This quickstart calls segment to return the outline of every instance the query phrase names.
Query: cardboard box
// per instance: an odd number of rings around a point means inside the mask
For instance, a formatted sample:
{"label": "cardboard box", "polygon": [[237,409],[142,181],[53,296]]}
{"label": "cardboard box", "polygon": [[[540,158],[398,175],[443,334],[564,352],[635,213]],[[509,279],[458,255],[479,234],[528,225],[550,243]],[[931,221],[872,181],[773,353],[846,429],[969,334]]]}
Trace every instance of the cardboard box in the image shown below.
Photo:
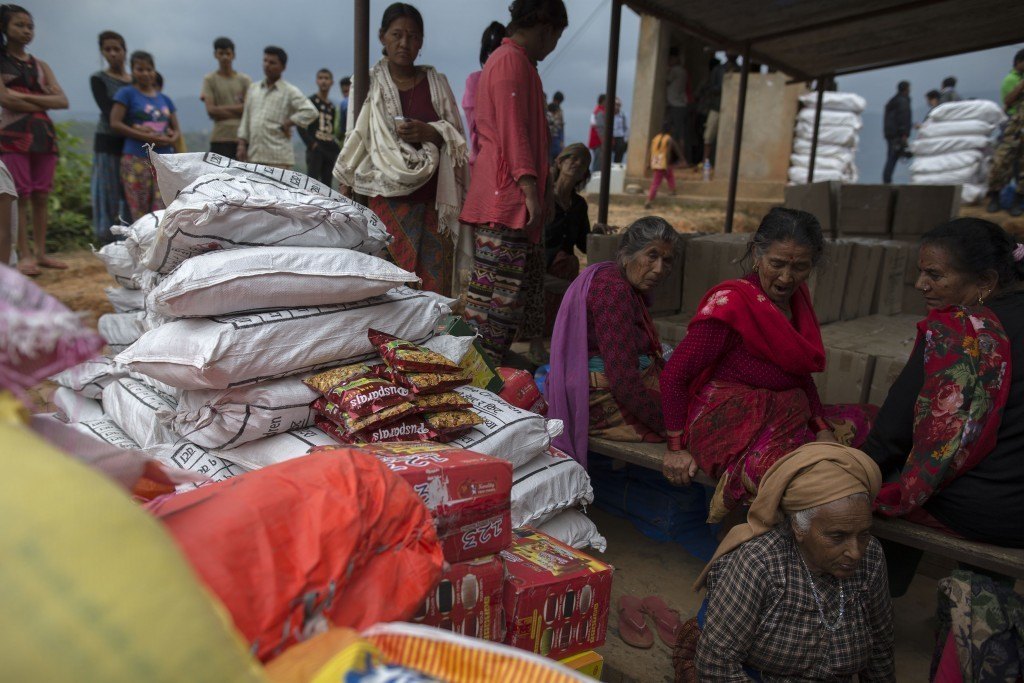
{"label": "cardboard box", "polygon": [[691,239],[687,246],[683,274],[682,312],[690,318],[695,313],[698,305],[710,288],[725,280],[741,277],[744,273],[743,266],[740,262],[744,256],[751,236],[749,234],[733,233],[701,236]]}
{"label": "cardboard box", "polygon": [[864,403],[868,397],[874,366],[875,358],[869,354],[826,346],[826,370],[822,373],[815,373],[814,378],[822,403],[827,404],[852,403]]}
{"label": "cardboard box", "polygon": [[428,595],[424,603],[411,621],[494,642],[504,642],[505,628],[503,609],[504,564],[496,554],[468,561],[453,563],[443,572],[440,582]]}
{"label": "cardboard box", "polygon": [[[478,339],[470,349],[460,363],[460,367],[469,372],[473,379],[472,385],[498,394],[503,386],[503,382],[493,366],[488,359]],[[451,316],[442,323],[444,333],[455,336],[477,336],[476,331],[459,316]]]}
{"label": "cardboard box", "polygon": [[806,211],[818,218],[825,236],[837,236],[837,220],[838,197],[840,190],[840,183],[836,181],[824,181],[801,185],[787,185],[784,190],[785,202],[785,207]]}
{"label": "cardboard box", "polygon": [[900,185],[896,191],[893,225],[893,234],[898,237],[912,237],[922,235],[933,228],[958,216],[961,203],[960,185]]}
{"label": "cardboard box", "polygon": [[886,236],[891,234],[893,217],[894,193],[891,185],[874,185],[848,184],[842,186],[839,192],[837,220],[839,235],[856,234],[868,234]]}
{"label": "cardboard box", "polygon": [[574,655],[561,660],[560,663],[582,675],[586,676],[595,680],[601,680],[601,676],[603,671],[603,656],[591,650]]}
{"label": "cardboard box", "polygon": [[610,604],[613,567],[568,546],[536,530],[527,528],[516,530],[512,546],[500,553],[506,569],[503,605],[506,623],[506,644],[557,659],[601,646],[605,641]]}
{"label": "cardboard box", "polygon": [[596,263],[615,260],[622,240],[622,233],[610,234],[589,233],[587,237],[587,264],[591,265]]}
{"label": "cardboard box", "polygon": [[450,562],[464,561],[495,553],[508,546],[511,540],[510,502],[512,479],[512,464],[498,458],[441,444],[426,442],[396,442],[366,445],[362,447],[386,464],[388,468],[409,482],[434,516],[445,559]]}
{"label": "cardboard box", "polygon": [[925,317],[928,311],[923,293],[915,288],[913,285],[903,285],[901,293],[901,312],[907,314],[913,314],[921,318]]}
{"label": "cardboard box", "polygon": [[907,358],[893,358],[877,356],[869,392],[868,402],[879,407],[883,404],[891,387],[907,363]]}
{"label": "cardboard box", "polygon": [[827,239],[825,243],[823,257],[808,279],[807,284],[810,291],[813,305],[820,324],[825,324],[841,320],[842,310],[853,246],[851,241],[843,239]]}
{"label": "cardboard box", "polygon": [[878,241],[863,239],[851,239],[852,246],[846,286],[844,293],[841,311],[841,320],[849,320],[866,316],[871,314],[879,282],[879,276],[885,249]]}
{"label": "cardboard box", "polygon": [[679,315],[665,318],[655,318],[653,321],[661,342],[670,346],[674,347],[679,344],[686,335],[687,325],[689,318],[682,319]]}
{"label": "cardboard box", "polygon": [[[903,283],[906,276],[907,264],[910,259],[911,253],[908,243],[892,240],[885,240],[878,242],[883,248],[876,289],[871,308],[871,314],[892,315],[902,312],[903,290]],[[916,254],[913,259],[916,273]]]}

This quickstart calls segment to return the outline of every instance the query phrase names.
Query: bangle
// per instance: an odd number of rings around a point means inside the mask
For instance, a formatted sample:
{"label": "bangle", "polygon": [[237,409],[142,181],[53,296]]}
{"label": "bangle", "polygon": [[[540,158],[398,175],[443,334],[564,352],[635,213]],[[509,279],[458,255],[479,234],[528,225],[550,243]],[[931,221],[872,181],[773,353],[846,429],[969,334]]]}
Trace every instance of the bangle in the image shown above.
{"label": "bangle", "polygon": [[820,417],[815,417],[808,420],[808,425],[812,432],[815,434],[826,430],[831,431],[831,425],[824,419]]}
{"label": "bangle", "polygon": [[679,451],[684,450],[682,443],[682,437],[681,433],[676,435],[669,435],[667,438],[668,449],[672,451]]}

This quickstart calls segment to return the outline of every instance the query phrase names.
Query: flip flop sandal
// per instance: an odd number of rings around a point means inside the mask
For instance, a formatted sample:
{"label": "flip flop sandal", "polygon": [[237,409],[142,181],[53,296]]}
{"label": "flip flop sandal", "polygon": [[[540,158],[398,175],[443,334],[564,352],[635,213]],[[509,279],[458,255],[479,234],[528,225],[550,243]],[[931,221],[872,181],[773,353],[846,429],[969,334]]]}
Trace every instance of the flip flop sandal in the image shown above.
{"label": "flip flop sandal", "polygon": [[19,262],[17,266],[18,271],[22,274],[28,277],[37,277],[42,274],[38,266],[39,265],[29,265]]}
{"label": "flip flop sandal", "polygon": [[641,610],[642,606],[640,600],[634,596],[625,595],[620,597],[618,604],[618,626],[620,638],[629,645],[637,648],[648,649],[652,647],[654,642],[654,636],[647,624]]}
{"label": "flip flop sandal", "polygon": [[61,270],[65,270],[69,268],[67,264],[59,260],[50,258],[45,256],[36,260],[38,265],[45,268]]}
{"label": "flip flop sandal", "polygon": [[682,624],[679,611],[668,607],[664,599],[657,595],[651,595],[643,599],[641,605],[642,612],[651,617],[663,642],[670,647],[675,646]]}

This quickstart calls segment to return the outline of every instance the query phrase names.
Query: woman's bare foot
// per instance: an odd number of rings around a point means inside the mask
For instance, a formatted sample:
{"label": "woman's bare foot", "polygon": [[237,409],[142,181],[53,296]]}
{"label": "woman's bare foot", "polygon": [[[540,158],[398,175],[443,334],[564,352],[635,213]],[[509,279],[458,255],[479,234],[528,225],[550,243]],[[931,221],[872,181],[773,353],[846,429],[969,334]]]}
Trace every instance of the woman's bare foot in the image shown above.
{"label": "woman's bare foot", "polygon": [[68,269],[68,265],[60,260],[44,255],[39,257],[38,258],[38,265],[45,268],[64,270]]}

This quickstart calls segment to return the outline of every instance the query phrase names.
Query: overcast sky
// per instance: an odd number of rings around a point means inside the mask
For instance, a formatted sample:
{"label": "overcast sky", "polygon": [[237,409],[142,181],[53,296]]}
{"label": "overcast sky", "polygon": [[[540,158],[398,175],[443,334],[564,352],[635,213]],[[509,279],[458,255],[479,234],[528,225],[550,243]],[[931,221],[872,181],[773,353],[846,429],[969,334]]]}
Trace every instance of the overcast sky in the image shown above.
{"label": "overcast sky", "polygon": [[[153,53],[169,94],[188,119],[200,121],[198,95],[203,75],[217,67],[212,55],[212,40],[219,35],[231,36],[237,47],[237,68],[259,79],[263,46],[278,44],[290,54],[285,78],[309,93],[314,91],[315,72],[323,66],[332,69],[337,77],[352,70],[352,3],[335,0],[178,0],[172,2],[149,0],[49,0],[26,5],[34,14],[37,36],[29,50],[50,63],[72,103],[68,115],[78,119],[98,116],[88,88],[89,74],[103,66],[95,38],[101,30],[114,29],[125,35],[129,50],[143,49]],[[589,115],[605,84],[610,0],[566,0],[570,23],[557,50],[539,66],[547,92],[564,91],[567,141],[585,140]],[[839,88],[861,94],[869,101],[869,111],[881,112],[899,79],[911,80],[915,121],[925,114],[924,93],[948,75],[958,76],[962,95],[995,99],[1001,82],[1019,45],[841,78]],[[457,97],[461,99],[465,78],[478,64],[480,34],[491,20],[508,21],[508,0],[421,0],[417,4],[425,18],[425,45],[418,62],[433,65],[447,75]],[[636,59],[639,17],[630,9],[623,9],[618,88],[629,113]],[[862,182],[878,182],[881,170],[877,150],[884,147],[880,130],[865,129],[861,135]],[[376,32],[387,1],[371,1],[372,60],[379,55]]]}

